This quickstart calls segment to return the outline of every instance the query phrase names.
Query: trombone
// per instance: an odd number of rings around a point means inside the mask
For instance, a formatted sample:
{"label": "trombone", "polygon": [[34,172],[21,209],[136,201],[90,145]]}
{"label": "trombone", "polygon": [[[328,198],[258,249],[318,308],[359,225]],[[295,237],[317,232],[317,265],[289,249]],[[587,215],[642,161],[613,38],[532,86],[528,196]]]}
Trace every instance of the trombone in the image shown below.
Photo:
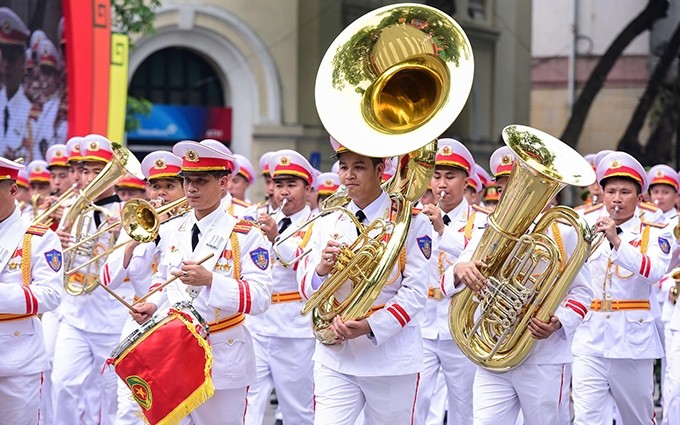
{"label": "trombone", "polygon": [[[117,221],[106,226],[71,246],[63,250],[63,254],[77,249],[83,245],[98,238],[105,233],[122,224],[124,230],[132,240],[142,243],[147,243],[153,241],[158,235],[159,227],[164,221],[160,221],[160,216],[175,209],[186,208],[188,202],[186,197],[182,197],[159,208],[155,209],[149,202],[142,199],[134,199],[126,202],[121,211],[121,218]],[[65,272],[65,275],[68,276],[85,267],[116,250],[126,245],[132,241],[128,240],[116,245],[97,255],[85,262]]]}
{"label": "trombone", "polygon": [[49,217],[52,214],[74,193],[78,186],[78,183],[75,183],[70,187],[52,204],[46,209],[40,213],[35,216],[32,222],[32,225],[42,225],[48,227],[52,225],[53,219]]}

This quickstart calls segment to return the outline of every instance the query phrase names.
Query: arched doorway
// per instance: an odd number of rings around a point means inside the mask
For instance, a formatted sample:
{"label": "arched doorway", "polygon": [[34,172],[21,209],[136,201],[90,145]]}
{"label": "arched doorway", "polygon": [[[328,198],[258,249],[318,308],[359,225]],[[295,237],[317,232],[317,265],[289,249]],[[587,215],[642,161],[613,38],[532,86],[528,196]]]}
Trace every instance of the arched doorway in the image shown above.
{"label": "arched doorway", "polygon": [[143,155],[147,152],[170,147],[179,140],[188,139],[198,140],[210,137],[229,145],[231,141],[231,109],[228,104],[229,94],[215,65],[199,52],[189,48],[180,46],[170,46],[157,51],[148,56],[135,71],[129,86],[129,94],[134,97],[148,99],[153,105],[150,117],[139,117],[139,127],[128,134],[128,144],[133,151],[139,155]]}

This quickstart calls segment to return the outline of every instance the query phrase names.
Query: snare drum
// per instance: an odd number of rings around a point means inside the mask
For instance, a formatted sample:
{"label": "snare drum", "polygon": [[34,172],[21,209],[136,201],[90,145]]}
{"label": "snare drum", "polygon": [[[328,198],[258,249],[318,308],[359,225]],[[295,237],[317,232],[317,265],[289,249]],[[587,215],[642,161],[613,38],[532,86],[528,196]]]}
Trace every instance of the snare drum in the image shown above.
{"label": "snare drum", "polygon": [[150,424],[178,422],[215,393],[211,377],[212,361],[211,349],[207,340],[208,328],[204,320],[190,303],[174,304],[166,316],[154,316],[125,338],[113,352],[107,363],[113,364],[115,371],[130,389],[142,412]]}

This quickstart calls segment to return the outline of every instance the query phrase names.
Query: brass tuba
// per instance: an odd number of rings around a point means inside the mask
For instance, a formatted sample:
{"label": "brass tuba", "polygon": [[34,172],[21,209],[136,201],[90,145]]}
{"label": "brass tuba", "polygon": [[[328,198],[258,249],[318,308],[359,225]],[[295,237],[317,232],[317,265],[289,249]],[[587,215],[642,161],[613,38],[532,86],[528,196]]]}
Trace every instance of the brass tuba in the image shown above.
{"label": "brass tuba", "polygon": [[[75,243],[64,251],[64,270],[72,270],[76,265],[77,256],[92,258],[96,253],[99,238],[91,238],[89,233],[93,211],[99,211],[106,216],[110,215],[109,211],[94,204],[94,200],[127,174],[131,174],[143,179],[140,163],[128,149],[118,143],[112,142],[111,146],[113,153],[112,158],[90,184],[80,191],[73,203],[65,213],[62,219],[60,226],[70,223],[71,234],[76,237]],[[71,276],[65,278],[65,290],[72,295],[79,295],[91,292],[98,285],[99,271],[103,263],[98,261],[91,263],[91,267],[81,274],[82,278],[76,279]],[[104,245],[109,246],[114,242],[112,235]],[[107,225],[104,219],[99,227]]]}
{"label": "brass tuba", "polygon": [[[452,299],[449,311],[450,331],[463,353],[478,365],[491,370],[507,370],[520,364],[530,353],[535,343],[526,325],[532,316],[545,321],[554,313],[589,254],[590,245],[594,237],[592,230],[573,209],[561,206],[552,208],[541,217],[532,232],[527,233],[530,226],[553,197],[567,184],[585,186],[595,181],[593,169],[582,156],[556,138],[533,128],[517,125],[505,127],[502,133],[505,142],[515,154],[516,160],[506,188],[495,211],[488,217],[488,226],[472,258],[488,265],[482,272],[487,278],[487,287],[481,295],[476,295],[466,288]],[[556,219],[574,227],[578,237],[576,248],[567,260],[562,255],[556,243],[543,234]]]}
{"label": "brass tuba", "polygon": [[[384,7],[367,14],[352,23],[339,35],[326,52],[318,71],[315,90],[316,104],[321,121],[328,132],[350,150],[363,155],[380,158],[399,156],[395,176],[383,185],[396,207],[394,221],[378,219],[365,228],[352,245],[342,249],[333,269],[321,287],[306,303],[301,314],[311,313],[314,333],[322,343],[331,343],[335,337],[329,327],[336,315],[347,321],[365,317],[384,286],[396,263],[405,241],[410,223],[412,206],[425,191],[433,173],[437,138],[451,125],[465,104],[472,84],[474,67],[471,45],[462,29],[451,17],[432,7],[416,4],[398,4]],[[352,292],[343,300],[335,300],[335,292],[348,281],[352,281]],[[345,214],[357,224],[355,217],[345,208],[333,206]],[[386,234],[391,235],[385,243],[382,236]]]}

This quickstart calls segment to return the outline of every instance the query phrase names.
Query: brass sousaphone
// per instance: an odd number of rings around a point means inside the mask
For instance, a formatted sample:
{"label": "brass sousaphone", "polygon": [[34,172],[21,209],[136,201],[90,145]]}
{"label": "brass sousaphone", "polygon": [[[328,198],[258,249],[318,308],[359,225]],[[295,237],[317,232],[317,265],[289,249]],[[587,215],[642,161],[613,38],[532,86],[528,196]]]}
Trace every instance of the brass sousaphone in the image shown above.
{"label": "brass sousaphone", "polygon": [[[489,265],[481,271],[487,278],[487,289],[480,295],[475,295],[467,288],[453,298],[449,312],[450,329],[453,337],[464,354],[477,364],[487,369],[499,371],[508,370],[520,364],[529,355],[535,344],[527,325],[532,316],[544,321],[554,313],[589,254],[594,235],[587,223],[571,208],[560,206],[549,209],[529,232],[531,225],[554,196],[566,185],[586,186],[596,181],[593,169],[581,155],[559,140],[539,130],[519,125],[505,127],[502,133],[505,142],[515,154],[516,159],[505,190],[496,209],[488,218],[488,225],[472,258]],[[576,247],[567,259],[561,252],[558,244],[546,235],[545,231],[558,222],[573,226],[577,236]]]}
{"label": "brass sousaphone", "polygon": [[[333,269],[321,287],[305,304],[301,314],[312,312],[313,332],[321,342],[331,343],[335,337],[329,327],[335,316],[340,315],[344,321],[365,317],[381,291],[395,265],[404,244],[411,218],[412,205],[425,191],[433,173],[437,138],[448,128],[466,103],[472,83],[474,69],[471,45],[461,27],[449,16],[434,8],[418,4],[398,4],[384,7],[369,13],[350,24],[335,40],[325,54],[317,75],[315,94],[318,113],[325,128],[336,140],[353,152],[371,157],[383,158],[398,156],[398,167],[394,177],[384,185],[396,208],[394,221],[379,219],[369,224],[351,246],[342,249]],[[344,300],[335,300],[335,292],[348,281],[352,281],[352,291]],[[353,214],[342,208],[349,218],[356,220]]]}

